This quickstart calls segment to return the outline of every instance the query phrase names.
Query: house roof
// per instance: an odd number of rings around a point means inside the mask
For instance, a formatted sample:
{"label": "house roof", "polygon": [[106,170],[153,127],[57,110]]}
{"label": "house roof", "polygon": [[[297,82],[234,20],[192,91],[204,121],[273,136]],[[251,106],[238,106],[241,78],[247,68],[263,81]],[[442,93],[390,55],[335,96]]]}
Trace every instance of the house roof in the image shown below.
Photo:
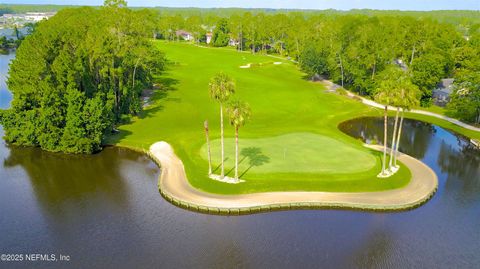
{"label": "house roof", "polygon": [[450,95],[452,93],[452,89],[450,88],[439,88],[432,91],[433,95]]}
{"label": "house roof", "polygon": [[177,30],[176,33],[176,35],[180,35],[184,36],[188,35],[192,35],[191,33],[184,30]]}
{"label": "house roof", "polygon": [[445,88],[451,88],[452,84],[453,86],[454,79],[452,78],[446,78],[444,79],[440,79],[442,80],[438,83],[437,87],[440,89]]}
{"label": "house roof", "polygon": [[395,58],[394,63],[398,66],[403,70],[404,70],[404,71],[408,69],[407,65],[401,60],[403,59],[396,59]]}

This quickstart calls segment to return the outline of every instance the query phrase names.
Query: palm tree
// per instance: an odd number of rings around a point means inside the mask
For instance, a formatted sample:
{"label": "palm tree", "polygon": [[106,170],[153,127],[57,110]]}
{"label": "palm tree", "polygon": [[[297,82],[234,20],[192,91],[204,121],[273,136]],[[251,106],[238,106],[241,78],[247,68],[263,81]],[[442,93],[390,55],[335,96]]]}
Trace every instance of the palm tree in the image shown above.
{"label": "palm tree", "polygon": [[393,168],[394,166],[396,170],[397,169],[400,167],[397,165],[398,149],[403,125],[404,115],[405,108],[402,108],[401,111],[401,116],[399,125],[398,130],[395,146],[393,158]]}
{"label": "palm tree", "polygon": [[393,167],[398,168],[397,161],[398,151],[401,135],[403,125],[404,115],[404,110],[409,110],[413,107],[419,106],[420,102],[421,92],[417,86],[415,85],[408,79],[404,81],[401,91],[400,102],[396,105],[402,109],[400,123],[399,122],[398,132],[395,145],[395,151],[393,157]]}
{"label": "palm tree", "polygon": [[[404,72],[400,73],[397,69],[396,73],[398,72],[397,76],[395,81],[396,85],[393,90],[395,91],[393,95],[393,105],[396,106],[396,112],[394,125],[394,129],[392,137],[392,141],[390,150],[389,171],[394,173],[398,167],[394,161],[396,155],[397,155],[396,151],[398,140],[397,131],[398,129],[400,134],[400,131],[398,125],[398,121],[400,112],[400,108],[403,106],[404,102],[405,93],[406,89],[410,88],[412,84],[411,83],[407,73],[402,70]],[[401,125],[404,123],[402,118],[400,124]],[[403,110],[402,112],[402,117],[403,117]]]}
{"label": "palm tree", "polygon": [[381,90],[383,89],[377,89],[377,92],[375,96],[375,100],[380,103],[385,103],[384,110],[384,143],[383,141],[384,146],[383,155],[381,176],[386,176],[386,167],[387,147],[387,138],[388,132],[387,128],[388,124],[388,105],[391,101],[390,100],[390,94],[388,90],[387,89]]}
{"label": "palm tree", "polygon": [[208,175],[210,176],[212,173],[211,156],[211,151],[209,139],[209,133],[208,122],[207,119],[204,123],[204,126],[206,134],[206,138],[208,153],[208,166],[209,164],[208,171]]}
{"label": "palm tree", "polygon": [[[399,95],[397,90],[399,82],[398,80],[401,76],[403,72],[400,68],[392,66],[388,67],[378,75],[379,83],[375,92],[374,98],[376,102],[384,104],[384,143],[382,166],[382,173],[378,176],[384,177],[388,176],[386,168],[387,148],[388,126],[388,106],[399,102]],[[395,126],[398,124],[395,122]],[[396,122],[398,119],[397,115]]]}
{"label": "palm tree", "polygon": [[[394,125],[394,130],[392,136],[392,141],[390,151],[389,168],[388,168],[390,172],[395,172],[395,168],[393,166],[393,161],[394,151],[396,143],[397,133],[397,128],[399,116],[400,109],[397,105],[395,118]],[[396,97],[394,102],[396,106],[399,100]]]}
{"label": "palm tree", "polygon": [[223,115],[223,105],[235,91],[235,84],[233,80],[229,76],[222,72],[220,72],[214,76],[211,80],[209,84],[209,90],[211,98],[219,102],[220,106],[220,114],[221,136],[221,178],[225,177],[224,176],[224,138]]}
{"label": "palm tree", "polygon": [[235,128],[235,178],[238,182],[239,179],[238,176],[238,169],[239,149],[239,145],[238,141],[239,135],[238,136],[239,127],[244,126],[246,122],[251,116],[251,112],[250,108],[248,104],[239,100],[235,100],[230,102],[227,108],[228,113],[231,125]]}

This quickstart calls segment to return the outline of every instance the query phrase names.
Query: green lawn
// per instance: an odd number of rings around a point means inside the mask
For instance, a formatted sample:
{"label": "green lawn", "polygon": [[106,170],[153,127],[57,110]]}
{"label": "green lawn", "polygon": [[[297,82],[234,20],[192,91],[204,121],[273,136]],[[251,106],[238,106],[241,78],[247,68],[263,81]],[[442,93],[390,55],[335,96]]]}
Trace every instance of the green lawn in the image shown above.
{"label": "green lawn", "polygon": [[[424,115],[413,113],[407,113],[409,112],[405,113],[405,117],[408,118],[422,121],[431,123],[439,126],[445,129],[450,130],[463,135],[469,138],[480,139],[480,132],[467,129],[464,128],[444,120],[435,117]],[[393,113],[390,114],[393,115]]]}
{"label": "green lawn", "polygon": [[[326,191],[370,191],[397,188],[408,183],[411,176],[409,170],[404,167],[394,176],[388,179],[379,179],[375,177],[380,170],[380,153],[372,151],[362,146],[362,142],[348,136],[336,128],[342,121],[361,116],[381,115],[381,111],[365,106],[357,101],[334,94],[326,92],[322,85],[301,79],[305,75],[292,63],[270,57],[237,52],[230,50],[198,47],[183,43],[158,42],[158,46],[165,52],[170,62],[168,69],[159,79],[163,86],[154,95],[152,105],[147,108],[141,116],[120,127],[120,133],[110,138],[109,143],[135,147],[147,148],[154,142],[163,140],[171,144],[184,163],[189,181],[193,186],[205,191],[225,194],[291,190]],[[235,185],[213,181],[207,177],[208,164],[202,151],[205,141],[203,121],[209,119],[212,143],[218,152],[219,126],[219,105],[209,98],[208,89],[209,79],[220,70],[236,79],[238,97],[248,102],[252,109],[252,119],[240,131],[241,149],[260,148],[262,154],[268,158],[268,163],[249,168],[250,160],[244,160],[241,165],[242,178],[247,182]],[[233,166],[233,129],[225,120],[227,143],[227,173]],[[249,63],[255,64],[250,68],[239,68]],[[214,161],[218,164],[219,157],[216,152]],[[275,61],[283,64],[271,64]]]}
{"label": "green lawn", "polygon": [[447,110],[443,107],[441,107],[436,105],[432,105],[428,107],[418,107],[414,109],[416,109],[425,111],[435,113],[441,115],[445,115],[446,111]]}
{"label": "green lawn", "polygon": [[[282,173],[319,173],[346,174],[367,171],[375,167],[376,161],[375,157],[369,153],[350,146],[347,144],[325,136],[311,133],[292,133],[279,136],[241,140],[239,153],[239,174],[248,171],[242,179],[248,180],[255,174],[273,173],[277,172]],[[228,176],[233,176],[235,146],[233,137],[225,140],[225,155],[229,156],[225,163],[225,167],[229,173]],[[211,148],[213,167],[219,167],[221,158],[221,147],[220,138],[211,142]],[[202,157],[207,161],[207,148],[205,144],[201,149]],[[340,170],[337,168],[344,167]]]}

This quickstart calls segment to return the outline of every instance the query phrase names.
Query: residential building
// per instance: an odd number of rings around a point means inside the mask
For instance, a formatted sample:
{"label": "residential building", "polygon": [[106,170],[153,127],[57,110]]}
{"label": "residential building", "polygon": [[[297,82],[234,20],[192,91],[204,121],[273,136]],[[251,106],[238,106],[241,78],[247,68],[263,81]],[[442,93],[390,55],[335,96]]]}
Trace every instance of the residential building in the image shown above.
{"label": "residential building", "polygon": [[183,40],[190,41],[194,40],[193,34],[184,30],[177,30],[176,32],[176,36],[179,37],[181,37]]}
{"label": "residential building", "polygon": [[449,101],[450,100],[450,96],[453,90],[453,85],[454,79],[452,78],[447,78],[441,80],[436,89],[433,90],[432,94],[432,98],[434,102],[435,105],[442,106],[442,107],[446,105]]}
{"label": "residential building", "polygon": [[206,43],[209,44],[211,43],[213,34],[210,32],[209,31],[206,35]]}

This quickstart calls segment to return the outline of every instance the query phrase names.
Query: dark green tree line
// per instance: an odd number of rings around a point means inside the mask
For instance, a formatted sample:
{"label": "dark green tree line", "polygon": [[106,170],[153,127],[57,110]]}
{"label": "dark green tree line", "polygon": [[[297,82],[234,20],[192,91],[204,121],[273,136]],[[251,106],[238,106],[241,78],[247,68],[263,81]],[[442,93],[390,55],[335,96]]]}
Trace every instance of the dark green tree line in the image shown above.
{"label": "dark green tree line", "polygon": [[141,91],[153,83],[152,76],[162,70],[164,57],[149,40],[153,31],[143,11],[133,11],[125,8],[125,1],[106,1],[105,7],[98,9],[89,8],[65,9],[49,20],[39,24],[34,33],[26,38],[18,50],[16,58],[11,65],[8,83],[9,88],[13,94],[13,100],[10,109],[2,113],[1,121],[5,130],[5,137],[8,142],[21,145],[37,146],[50,151],[61,151],[73,153],[91,153],[100,149],[104,138],[112,131],[123,115],[134,115],[141,111]]}

